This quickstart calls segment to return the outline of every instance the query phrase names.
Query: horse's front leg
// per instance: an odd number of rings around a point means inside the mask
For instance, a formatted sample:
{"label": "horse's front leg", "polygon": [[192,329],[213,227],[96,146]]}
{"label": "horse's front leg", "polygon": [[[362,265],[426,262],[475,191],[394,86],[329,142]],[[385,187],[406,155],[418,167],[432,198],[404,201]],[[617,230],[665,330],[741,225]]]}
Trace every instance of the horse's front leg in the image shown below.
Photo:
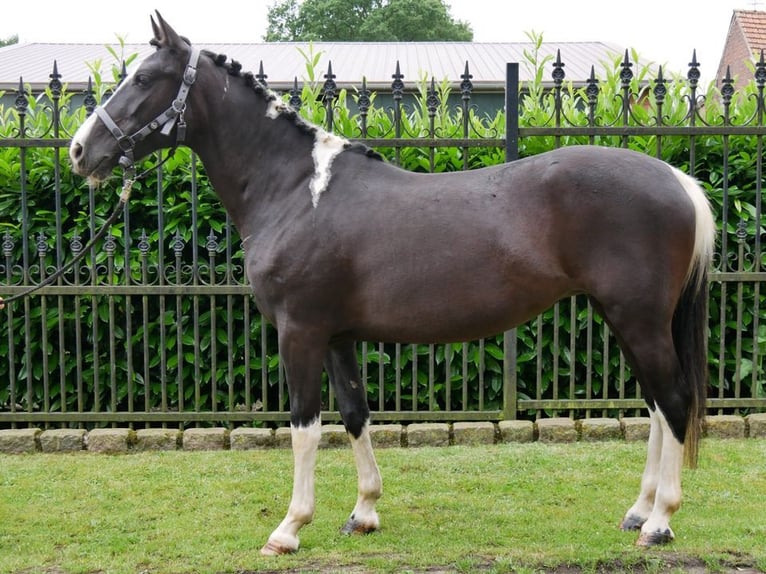
{"label": "horse's front leg", "polygon": [[287,515],[273,532],[261,550],[261,554],[273,556],[294,552],[299,548],[298,530],[312,521],[315,507],[314,474],[317,452],[321,436],[321,382],[322,360],[326,348],[325,344],[306,336],[305,329],[280,333],[279,339],[281,359],[284,364],[290,399],[292,449],[294,457],[294,478],[292,496]]}
{"label": "horse's front leg", "polygon": [[369,431],[370,416],[365,387],[361,381],[354,341],[345,341],[331,346],[324,364],[335,392],[342,419],[350,438],[358,473],[358,496],[356,504],[349,518],[340,531],[345,534],[360,533],[369,533],[379,528],[379,518],[375,508],[376,503],[382,494],[382,481],[373,451]]}

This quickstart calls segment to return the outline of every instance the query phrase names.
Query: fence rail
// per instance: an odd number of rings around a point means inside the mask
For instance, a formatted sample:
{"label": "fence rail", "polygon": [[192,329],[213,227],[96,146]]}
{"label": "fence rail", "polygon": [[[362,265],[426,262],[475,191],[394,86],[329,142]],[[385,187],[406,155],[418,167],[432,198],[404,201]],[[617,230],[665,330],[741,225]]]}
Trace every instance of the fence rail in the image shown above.
{"label": "fence rail", "polygon": [[[0,426],[260,424],[281,424],[288,420],[287,392],[273,330],[259,316],[242,271],[242,257],[236,233],[211,193],[194,154],[158,170],[152,184],[137,186],[140,196],[106,240],[58,282],[0,312],[4,324],[0,336]],[[444,107],[433,81],[423,94],[422,124],[415,135],[408,133],[401,76],[392,85],[394,107],[387,111],[391,128],[386,135],[370,128],[369,93],[362,84],[354,133],[343,135],[390,152],[390,160],[405,164],[408,150],[425,150],[418,169],[436,170],[435,152],[447,148],[460,150],[459,169],[472,168],[472,150],[497,150],[505,161],[571,142],[628,146],[640,138],[648,139],[649,152],[662,157],[669,147],[683,147],[681,160],[693,174],[706,165],[705,177],[721,189],[715,200],[722,224],[710,296],[711,413],[766,409],[766,322],[761,318],[766,277],[763,248],[762,193],[765,65],[761,57],[751,92],[743,97],[753,108],[741,122],[734,121],[733,82],[727,78],[715,96],[723,111],[711,120],[702,113],[712,94],[699,95],[696,65],[691,66],[683,95],[672,101],[661,73],[652,81],[635,79],[626,54],[612,98],[620,101],[610,120],[598,115],[605,96],[593,74],[578,94],[567,93],[563,62],[553,62],[553,89],[544,93],[518,83],[518,64],[508,64],[505,135],[492,128],[477,129],[468,66],[464,74],[453,137],[441,137],[437,119]],[[583,296],[562,301],[530,323],[491,339],[447,345],[359,344],[359,355],[373,417],[376,421],[494,420],[553,415],[592,416],[639,413],[644,407],[639,388],[610,333]],[[92,236],[102,220],[95,214],[110,191],[83,187],[71,177],[61,156],[74,124],[64,125],[60,77],[52,77],[49,102],[33,111],[48,118],[40,135],[27,125],[30,99],[20,87],[13,113],[14,127],[0,136],[0,158],[6,158],[5,190],[0,189],[0,223],[5,223],[0,262],[0,293],[11,296],[42,280],[83,248],[83,237]],[[337,96],[330,71],[321,90],[321,120],[330,131],[340,129]],[[524,98],[550,99],[546,117],[531,120],[522,113]],[[338,420],[332,389],[324,385],[324,420]],[[81,116],[92,113],[97,99],[89,92]],[[309,104],[293,89],[289,103],[296,108]],[[180,209],[187,216],[183,225],[168,215]]]}

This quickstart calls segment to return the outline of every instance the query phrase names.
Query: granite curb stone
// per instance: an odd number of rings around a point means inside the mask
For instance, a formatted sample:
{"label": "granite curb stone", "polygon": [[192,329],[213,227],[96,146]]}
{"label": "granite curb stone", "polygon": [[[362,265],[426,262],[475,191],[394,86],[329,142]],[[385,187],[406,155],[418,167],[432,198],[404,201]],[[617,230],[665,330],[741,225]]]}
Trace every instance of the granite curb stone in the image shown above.
{"label": "granite curb stone", "polygon": [[401,447],[403,443],[404,426],[400,424],[382,424],[380,425],[369,425],[369,429],[371,441],[374,448],[384,448]]}
{"label": "granite curb stone", "polygon": [[495,441],[496,429],[494,424],[490,422],[457,422],[453,424],[453,436],[455,445],[471,445],[494,444]]}
{"label": "granite curb stone", "polygon": [[40,450],[39,439],[42,430],[35,428],[28,428],[26,429],[16,429],[0,430],[0,453],[9,454],[23,454],[34,453]]}
{"label": "granite curb stone", "polygon": [[622,438],[622,432],[619,420],[611,418],[591,418],[577,421],[576,428],[580,436],[580,440],[587,442],[596,442],[610,440],[617,440]]}
{"label": "granite curb stone", "polygon": [[230,447],[231,450],[259,450],[271,448],[275,445],[274,433],[272,429],[266,428],[241,427],[231,430],[229,435]]}
{"label": "granite curb stone", "polygon": [[450,428],[448,423],[414,423],[407,426],[406,430],[407,444],[409,447],[432,446],[448,446],[450,443]]}
{"label": "granite curb stone", "polygon": [[124,428],[105,428],[91,430],[86,437],[85,443],[89,452],[107,454],[122,454],[127,453],[129,449],[135,441],[136,437],[136,433],[132,429]]}
{"label": "granite curb stone", "polygon": [[512,443],[526,443],[535,441],[535,426],[532,421],[520,420],[505,420],[498,423],[498,429],[501,442]]}
{"label": "granite curb stone", "polygon": [[711,416],[707,416],[705,420],[705,436],[713,438],[744,438],[746,435],[746,423],[743,417],[736,415],[715,415]]}
{"label": "granite curb stone", "polygon": [[647,441],[649,436],[651,423],[649,417],[625,417],[620,419],[620,423],[623,436],[626,441]]}
{"label": "granite curb stone", "polygon": [[557,417],[546,419],[540,419],[535,422],[537,430],[538,441],[544,443],[567,443],[576,442],[578,438],[578,434],[573,420],[567,417]]}
{"label": "granite curb stone", "polygon": [[746,416],[746,421],[748,432],[748,436],[751,438],[766,438],[766,413],[757,413]]}
{"label": "granite curb stone", "polygon": [[138,451],[172,451],[180,448],[183,432],[177,429],[149,428],[136,430],[136,435],[134,449]]}
{"label": "granite curb stone", "polygon": [[183,436],[182,449],[188,451],[223,450],[229,447],[229,433],[226,428],[218,427],[213,428],[194,428],[185,430]]}
{"label": "granite curb stone", "polygon": [[335,424],[328,424],[322,426],[319,448],[341,448],[349,446],[349,437],[343,425]]}
{"label": "granite curb stone", "polygon": [[84,450],[86,433],[85,429],[50,429],[42,432],[39,437],[41,448],[44,453],[63,452],[75,452]]}

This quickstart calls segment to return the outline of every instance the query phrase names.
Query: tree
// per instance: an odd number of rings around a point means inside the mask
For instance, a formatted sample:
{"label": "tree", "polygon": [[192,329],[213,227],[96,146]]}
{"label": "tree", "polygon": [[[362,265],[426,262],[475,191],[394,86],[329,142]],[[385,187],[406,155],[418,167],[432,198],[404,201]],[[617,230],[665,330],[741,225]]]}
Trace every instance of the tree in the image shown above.
{"label": "tree", "polygon": [[472,41],[473,33],[469,22],[456,21],[449,13],[449,7],[444,0],[302,0],[277,0],[268,13],[269,26],[265,37],[265,41]]}
{"label": "tree", "polygon": [[19,38],[18,35],[13,35],[7,38],[0,38],[0,47],[2,47],[18,43]]}

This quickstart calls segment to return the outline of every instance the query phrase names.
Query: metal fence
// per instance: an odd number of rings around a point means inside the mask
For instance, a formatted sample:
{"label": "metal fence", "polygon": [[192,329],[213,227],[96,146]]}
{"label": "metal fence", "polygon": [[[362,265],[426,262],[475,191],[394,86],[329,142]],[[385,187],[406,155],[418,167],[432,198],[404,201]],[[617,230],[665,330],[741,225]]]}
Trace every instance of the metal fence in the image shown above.
{"label": "metal fence", "polygon": [[[181,155],[157,170],[156,180],[133,191],[140,194],[111,234],[60,281],[1,311],[0,426],[279,424],[288,420],[287,390],[273,330],[259,316],[245,281],[239,239],[213,195],[194,156]],[[462,170],[472,167],[471,150],[493,150],[508,161],[542,148],[581,143],[629,146],[638,139],[653,146],[653,153],[661,158],[673,147],[683,149],[685,168],[693,173],[704,163],[720,189],[721,234],[710,286],[711,413],[766,409],[766,377],[762,360],[766,347],[766,322],[763,318],[762,182],[766,65],[761,58],[747,99],[754,113],[739,123],[732,119],[733,83],[728,77],[716,94],[698,94],[699,66],[691,63],[681,101],[667,99],[673,83],[659,76],[637,82],[626,53],[612,97],[620,102],[614,117],[601,117],[597,104],[607,86],[592,75],[578,93],[568,90],[562,61],[553,61],[552,82],[543,93],[518,84],[518,64],[508,64],[505,134],[476,130],[472,113],[473,88],[468,66],[460,84],[458,132],[445,135],[434,124],[441,101],[433,82],[423,95],[426,128],[414,136],[407,132],[403,77],[394,74],[389,134],[372,133],[367,124],[371,96],[363,83],[358,90],[355,138],[390,151],[390,159],[401,163],[408,150],[423,150],[421,168],[434,170],[436,149],[457,148]],[[375,421],[494,420],[562,414],[580,417],[634,414],[644,408],[640,391],[613,338],[583,296],[561,302],[527,325],[486,340],[443,345],[359,343],[359,356]],[[96,211],[110,191],[84,187],[69,174],[64,158],[70,135],[62,122],[61,77],[55,67],[46,103],[35,111],[50,116],[43,133],[32,133],[25,125],[29,101],[22,84],[12,114],[20,127],[0,138],[0,152],[11,150],[18,155],[13,178],[0,186],[0,221],[5,227],[0,265],[0,294],[11,295],[37,283],[80,251],[102,222]],[[321,90],[326,128],[336,129],[336,88],[330,71]],[[550,98],[549,116],[530,120],[521,113],[525,98]],[[338,419],[332,390],[325,383],[323,419]],[[701,111],[714,95],[724,113],[714,122],[704,119]],[[35,224],[43,210],[54,211],[54,227],[40,230]],[[299,86],[290,93],[290,105],[301,106]],[[96,99],[87,93],[83,104],[91,114]],[[168,215],[183,211],[182,222]]]}

